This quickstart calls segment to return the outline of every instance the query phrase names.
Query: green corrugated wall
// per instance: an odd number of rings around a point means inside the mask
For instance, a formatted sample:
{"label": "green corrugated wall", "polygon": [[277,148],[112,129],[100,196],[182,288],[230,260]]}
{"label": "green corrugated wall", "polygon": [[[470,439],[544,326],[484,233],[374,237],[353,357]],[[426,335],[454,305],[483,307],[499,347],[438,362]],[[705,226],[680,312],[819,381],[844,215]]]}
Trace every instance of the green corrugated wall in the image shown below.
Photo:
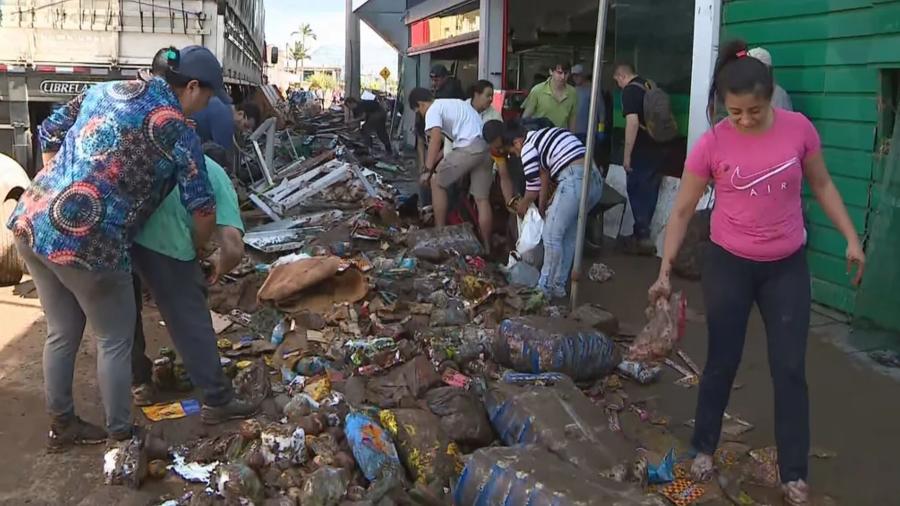
{"label": "green corrugated wall", "polygon": [[[731,0],[724,3],[722,41],[740,36],[752,46],[763,46],[772,54],[776,79],[791,95],[795,109],[807,115],[815,124],[822,138],[826,161],[833,178],[849,209],[850,215],[860,232],[866,232],[877,195],[876,190],[880,172],[872,168],[878,166],[875,155],[876,133],[879,117],[878,103],[882,68],[900,68],[900,0]],[[809,259],[813,277],[813,295],[816,302],[853,315],[859,312],[855,305],[856,292],[849,283],[844,258],[846,242],[832,226],[815,200],[805,191],[804,203],[809,231]]]}

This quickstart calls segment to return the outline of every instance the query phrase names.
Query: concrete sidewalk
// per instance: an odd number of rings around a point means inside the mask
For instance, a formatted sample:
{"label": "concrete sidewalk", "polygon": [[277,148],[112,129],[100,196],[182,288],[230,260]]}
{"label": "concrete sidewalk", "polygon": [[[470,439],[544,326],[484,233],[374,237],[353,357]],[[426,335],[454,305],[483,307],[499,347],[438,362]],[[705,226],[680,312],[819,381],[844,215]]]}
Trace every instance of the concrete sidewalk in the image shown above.
{"label": "concrete sidewalk", "polygon": [[[836,500],[838,504],[867,505],[897,504],[896,460],[900,452],[900,370],[881,367],[870,359],[862,345],[878,348],[880,344],[865,333],[854,332],[846,325],[814,313],[808,348],[807,373],[811,402],[812,448],[836,452],[836,457],[825,459],[812,458],[810,481],[817,496],[824,494]],[[756,448],[774,446],[773,399],[767,361],[764,329],[759,314],[754,310],[749,326],[742,363],[735,382],[744,386],[732,392],[728,412],[754,424],[755,428],[744,436],[746,442]],[[643,313],[647,289],[657,277],[659,259],[610,255],[586,260],[586,270],[595,261],[605,262],[617,273],[614,279],[602,284],[587,281],[583,287],[584,301],[600,304],[617,315],[622,323],[639,329],[644,321]],[[667,367],[659,384],[642,388],[646,396],[653,396],[660,411],[671,417],[670,429],[681,441],[688,442],[691,432],[683,423],[694,417],[697,388],[685,389],[673,383],[680,375]],[[673,288],[685,290],[693,316],[688,324],[683,347],[702,369],[706,356],[706,328],[703,316],[703,303],[699,283],[675,280]],[[882,344],[900,342],[896,336],[880,335]]]}

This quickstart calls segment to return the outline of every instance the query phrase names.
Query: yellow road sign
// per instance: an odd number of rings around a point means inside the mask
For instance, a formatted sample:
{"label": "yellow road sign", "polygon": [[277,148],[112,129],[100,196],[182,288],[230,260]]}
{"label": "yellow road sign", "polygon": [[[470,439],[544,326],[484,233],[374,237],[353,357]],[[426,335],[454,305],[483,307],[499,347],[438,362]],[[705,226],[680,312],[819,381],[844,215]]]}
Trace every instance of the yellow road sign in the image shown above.
{"label": "yellow road sign", "polygon": [[385,80],[389,78],[391,74],[390,70],[386,67],[385,67],[379,73],[381,77]]}

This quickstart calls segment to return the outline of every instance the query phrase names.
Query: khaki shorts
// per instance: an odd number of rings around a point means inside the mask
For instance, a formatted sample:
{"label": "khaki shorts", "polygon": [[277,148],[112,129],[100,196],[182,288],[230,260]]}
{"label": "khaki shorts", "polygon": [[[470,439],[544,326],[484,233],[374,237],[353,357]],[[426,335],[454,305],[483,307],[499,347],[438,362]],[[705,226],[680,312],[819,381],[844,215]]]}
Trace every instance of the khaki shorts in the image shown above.
{"label": "khaki shorts", "polygon": [[435,180],[440,187],[445,189],[465,176],[470,174],[470,194],[477,199],[485,199],[489,197],[493,179],[492,170],[493,162],[490,156],[490,150],[487,144],[481,139],[477,139],[467,146],[460,148],[454,148],[446,154],[436,168]]}

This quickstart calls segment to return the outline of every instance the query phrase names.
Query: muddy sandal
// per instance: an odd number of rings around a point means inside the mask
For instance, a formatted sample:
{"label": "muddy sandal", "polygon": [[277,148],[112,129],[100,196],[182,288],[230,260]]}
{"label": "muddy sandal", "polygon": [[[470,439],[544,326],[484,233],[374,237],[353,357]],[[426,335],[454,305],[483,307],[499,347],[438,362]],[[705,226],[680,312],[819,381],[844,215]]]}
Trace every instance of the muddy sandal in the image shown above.
{"label": "muddy sandal", "polygon": [[791,506],[802,506],[809,505],[809,485],[803,480],[797,480],[782,484],[782,488],[785,503]]}
{"label": "muddy sandal", "polygon": [[702,453],[697,453],[691,466],[691,475],[693,480],[699,482],[704,482],[709,480],[712,476],[714,466],[713,457],[714,456]]}

